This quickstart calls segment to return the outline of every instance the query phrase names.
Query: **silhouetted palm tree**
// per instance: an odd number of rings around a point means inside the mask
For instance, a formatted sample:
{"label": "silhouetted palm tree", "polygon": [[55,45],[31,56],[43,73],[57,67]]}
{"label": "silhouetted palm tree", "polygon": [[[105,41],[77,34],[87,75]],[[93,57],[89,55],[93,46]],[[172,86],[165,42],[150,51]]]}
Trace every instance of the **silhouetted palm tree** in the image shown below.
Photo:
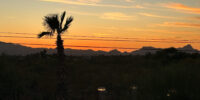
{"label": "silhouetted palm tree", "polygon": [[65,83],[66,69],[64,65],[64,50],[63,41],[61,37],[62,34],[68,29],[70,25],[73,20],[73,16],[72,18],[71,16],[67,18],[65,23],[63,26],[63,22],[65,19],[66,12],[64,11],[60,17],[59,16],[58,14],[54,14],[48,15],[44,17],[44,27],[45,25],[48,31],[40,33],[39,35],[38,33],[38,38],[40,38],[46,35],[49,36],[51,36],[57,33],[57,39],[56,43],[57,47],[57,52],[59,59],[60,62],[59,63],[57,74],[58,84],[57,82],[57,87],[56,100],[67,100],[66,95],[67,95],[67,91],[65,87]]}
{"label": "silhouetted palm tree", "polygon": [[49,36],[53,36],[56,32],[57,34],[57,39],[56,43],[57,47],[57,53],[59,57],[60,58],[64,58],[64,50],[63,41],[61,37],[61,33],[62,34],[68,29],[70,25],[73,20],[73,17],[71,16],[67,18],[65,23],[63,26],[63,22],[65,18],[66,12],[64,11],[60,17],[60,19],[58,14],[51,14],[44,17],[44,26],[46,27],[48,31],[43,32],[39,34],[38,33],[38,38],[40,38],[46,35]]}

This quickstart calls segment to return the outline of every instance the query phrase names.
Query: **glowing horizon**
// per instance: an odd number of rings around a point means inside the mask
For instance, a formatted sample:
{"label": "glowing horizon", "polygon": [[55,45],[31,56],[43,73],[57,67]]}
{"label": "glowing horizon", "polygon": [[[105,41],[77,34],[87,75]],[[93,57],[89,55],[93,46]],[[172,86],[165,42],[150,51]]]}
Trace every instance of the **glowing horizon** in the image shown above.
{"label": "glowing horizon", "polygon": [[[69,29],[63,37],[64,39],[64,45],[73,46],[69,48],[78,49],[88,49],[109,51],[109,50],[117,48],[124,48],[126,49],[118,49],[121,51],[133,51],[133,50],[125,48],[140,48],[144,46],[151,46],[159,48],[177,47],[181,47],[187,44],[191,44],[195,49],[200,49],[200,1],[194,0],[181,0],[183,1],[175,0],[168,0],[164,1],[152,0],[87,0],[13,0],[11,1],[7,0],[3,0],[0,4],[0,11],[3,13],[0,17],[1,22],[0,25],[0,41],[6,42],[26,44],[44,44],[55,45],[55,37],[49,38],[44,38],[38,39],[36,35],[46,29],[42,26],[43,18],[44,16],[49,14],[56,13],[60,14],[62,12],[66,10],[68,16],[72,15],[75,19]],[[54,46],[42,45],[27,45],[36,48],[34,47],[54,48]],[[99,47],[110,47],[108,48],[98,48]],[[96,46],[97,48],[91,48]]]}

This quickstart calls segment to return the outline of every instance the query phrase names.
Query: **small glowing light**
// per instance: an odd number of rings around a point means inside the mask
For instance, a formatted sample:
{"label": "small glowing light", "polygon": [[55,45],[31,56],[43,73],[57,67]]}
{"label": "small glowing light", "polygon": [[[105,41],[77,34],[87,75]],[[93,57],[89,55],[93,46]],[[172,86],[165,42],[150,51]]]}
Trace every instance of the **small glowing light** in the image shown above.
{"label": "small glowing light", "polygon": [[100,92],[105,92],[106,90],[106,88],[104,87],[99,87],[97,90]]}
{"label": "small glowing light", "polygon": [[137,89],[137,85],[136,87],[135,85],[131,87],[131,89],[136,90]]}
{"label": "small glowing light", "polygon": [[168,97],[171,96],[168,92],[167,95]]}

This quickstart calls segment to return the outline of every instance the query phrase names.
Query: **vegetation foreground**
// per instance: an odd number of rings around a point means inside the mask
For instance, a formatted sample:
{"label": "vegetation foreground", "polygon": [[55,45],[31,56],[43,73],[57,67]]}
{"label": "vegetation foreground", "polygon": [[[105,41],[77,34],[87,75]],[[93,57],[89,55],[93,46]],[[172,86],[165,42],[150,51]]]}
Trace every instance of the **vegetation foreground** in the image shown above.
{"label": "vegetation foreground", "polygon": [[[172,48],[164,50],[160,51],[155,54],[149,54],[142,56],[132,56],[134,55],[121,56],[66,56],[65,61],[65,66],[67,69],[67,76],[66,85],[68,92],[68,99],[71,100],[200,100],[200,54],[188,54],[179,52]],[[10,56],[3,54],[0,55],[0,100],[55,100],[56,88],[57,81],[56,76],[56,69],[59,64],[58,63],[56,55],[48,55],[44,52],[25,56]],[[107,89],[103,91],[103,89]]]}

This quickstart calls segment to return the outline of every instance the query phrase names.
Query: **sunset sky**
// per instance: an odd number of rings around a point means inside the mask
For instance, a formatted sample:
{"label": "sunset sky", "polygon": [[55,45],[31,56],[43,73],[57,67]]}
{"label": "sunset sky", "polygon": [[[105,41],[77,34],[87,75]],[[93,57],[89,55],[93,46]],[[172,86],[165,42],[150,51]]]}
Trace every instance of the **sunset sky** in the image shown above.
{"label": "sunset sky", "polygon": [[[35,47],[41,47],[54,48],[55,42],[55,37],[46,37],[39,39],[37,38],[37,34],[46,30],[43,26],[43,17],[46,15],[55,13],[60,14],[64,11],[66,11],[68,16],[73,16],[74,20],[71,25],[68,31],[63,35],[65,48],[83,49],[104,50],[118,49],[122,51],[131,51],[135,50],[144,46],[152,46],[160,48],[175,47],[181,47],[187,44],[191,44],[195,49],[200,49],[200,0],[0,0],[0,10],[1,14],[0,19],[0,41],[6,42],[17,43],[28,46]],[[37,44],[39,45],[32,45]]]}

